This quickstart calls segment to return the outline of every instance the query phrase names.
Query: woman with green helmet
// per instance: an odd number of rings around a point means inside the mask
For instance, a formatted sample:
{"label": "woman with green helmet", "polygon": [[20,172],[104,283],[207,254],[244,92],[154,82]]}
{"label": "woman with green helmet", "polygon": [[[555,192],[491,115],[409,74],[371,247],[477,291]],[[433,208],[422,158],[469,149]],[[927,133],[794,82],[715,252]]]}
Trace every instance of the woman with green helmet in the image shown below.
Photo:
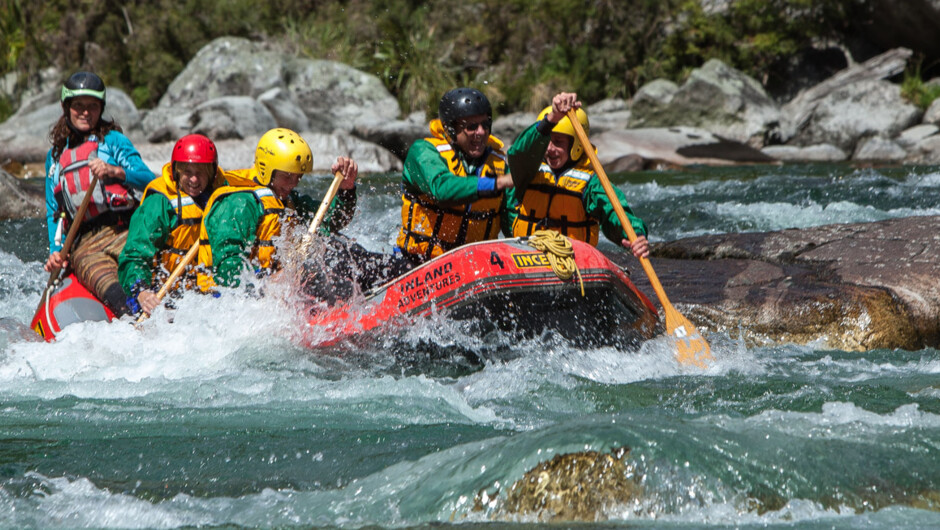
{"label": "woman with green helmet", "polygon": [[[119,316],[128,312],[125,302],[126,296],[118,281],[117,259],[125,243],[130,218],[138,203],[138,190],[142,191],[154,177],[132,144],[114,121],[102,118],[106,100],[106,88],[100,77],[90,72],[80,71],[69,77],[62,88],[60,98],[63,114],[53,126],[50,135],[52,146],[46,156],[46,215],[48,227],[50,254],[43,267],[49,272],[71,266],[80,282]],[[81,223],[68,256],[60,252],[68,224]],[[83,219],[73,219],[86,193],[93,194]],[[98,177],[97,185],[92,189],[89,184]]]}

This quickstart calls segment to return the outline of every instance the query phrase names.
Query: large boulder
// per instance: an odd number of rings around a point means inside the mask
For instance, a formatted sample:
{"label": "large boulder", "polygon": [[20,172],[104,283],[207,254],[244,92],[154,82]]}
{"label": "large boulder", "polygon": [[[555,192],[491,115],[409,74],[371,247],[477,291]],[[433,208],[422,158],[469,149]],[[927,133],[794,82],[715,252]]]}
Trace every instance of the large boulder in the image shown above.
{"label": "large boulder", "polygon": [[232,138],[243,138],[254,135],[259,136],[270,129],[275,128],[277,124],[274,118],[264,105],[255,99],[247,96],[228,96],[207,101],[196,107],[190,116],[191,132],[201,134],[216,140],[220,140]]}
{"label": "large boulder", "polygon": [[222,37],[212,41],[199,50],[179,75],[171,82],[159,103],[159,107],[176,107],[193,108],[211,99],[227,96],[245,96],[256,97],[270,89],[284,85],[283,56],[265,45],[236,37]]}
{"label": "large boulder", "polygon": [[[210,100],[228,96],[244,96],[262,99],[270,103],[271,91],[277,89],[284,101],[301,109],[308,121],[309,129],[322,132],[330,132],[335,129],[350,131],[359,123],[374,120],[395,120],[400,114],[397,102],[377,77],[338,62],[300,58],[278,51],[270,46],[235,37],[221,37],[204,46],[170,85],[160,102],[160,106],[193,109]],[[284,120],[283,125],[303,125],[294,115],[290,121]]]}
{"label": "large boulder", "polygon": [[797,132],[791,143],[797,145],[807,145],[830,143],[848,152],[853,152],[859,140],[865,137],[873,136],[894,137],[906,129],[920,122],[923,111],[902,98],[900,86],[883,80],[864,80],[857,83],[843,86],[829,93],[818,102],[802,129]]}
{"label": "large boulder", "polygon": [[773,158],[745,144],[720,137],[704,130],[690,127],[674,127],[670,128],[650,128],[607,131],[598,135],[592,135],[591,141],[597,149],[599,160],[605,168],[624,158],[637,158],[647,161],[663,162],[669,165],[682,166],[697,164],[710,165],[731,165],[739,163],[766,163],[775,162]]}
{"label": "large boulder", "polygon": [[663,104],[664,98],[642,97],[633,101],[631,121],[632,127],[669,127],[683,125],[705,129],[717,135],[759,148],[765,144],[767,139],[775,136],[780,120],[780,111],[757,81],[713,58],[700,68],[693,71],[687,81]]}
{"label": "large boulder", "polygon": [[[861,350],[880,348],[915,349],[940,346],[940,263],[935,258],[940,252],[940,217],[913,217],[870,223],[832,225],[774,232],[729,234],[696,237],[655,245],[653,265],[673,302],[704,330],[747,331],[749,339],[806,343],[819,341],[834,349]],[[632,277],[643,290],[648,284],[640,274]]]}

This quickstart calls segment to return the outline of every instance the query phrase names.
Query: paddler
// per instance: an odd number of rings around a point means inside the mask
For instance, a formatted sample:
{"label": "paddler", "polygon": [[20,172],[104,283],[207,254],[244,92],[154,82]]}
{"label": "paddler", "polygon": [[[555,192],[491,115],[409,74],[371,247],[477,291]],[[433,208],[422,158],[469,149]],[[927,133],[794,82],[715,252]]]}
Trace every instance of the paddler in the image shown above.
{"label": "paddler", "polygon": [[490,102],[483,93],[473,88],[461,87],[445,93],[439,103],[439,118],[430,122],[431,136],[414,142],[408,151],[404,165],[402,187],[401,227],[397,240],[397,248],[416,265],[463,244],[497,238],[507,216],[505,190],[513,186],[503,150],[503,142],[491,134],[493,117]]}
{"label": "paddler", "polygon": [[161,177],[154,179],[145,189],[141,204],[131,219],[126,243],[118,261],[118,271],[121,284],[128,296],[127,304],[135,313],[141,311],[151,314],[161,303],[155,292],[198,239],[204,209],[212,193],[225,184],[223,170],[219,167],[217,147],[209,138],[200,134],[190,134],[179,139],[173,148],[170,162],[164,165]]}
{"label": "paddler", "polygon": [[[216,285],[232,287],[238,286],[247,261],[256,274],[267,274],[276,270],[278,266],[274,239],[281,234],[285,225],[314,214],[320,204],[314,199],[294,191],[301,177],[313,169],[313,157],[309,145],[297,132],[283,128],[276,128],[265,133],[257,144],[253,167],[225,172],[228,185],[216,189],[208,200],[200,230],[198,285],[204,291],[209,291]],[[340,156],[331,167],[332,173],[341,172],[343,180],[320,228],[322,234],[334,233],[347,225],[352,218],[357,201],[356,182],[359,166],[350,158]]]}
{"label": "paddler", "polygon": [[583,146],[576,136],[574,128],[566,114],[571,109],[575,109],[577,117],[585,132],[589,131],[588,117],[575,93],[562,92],[553,97],[552,104],[540,113],[536,122],[520,133],[509,150],[508,157],[515,186],[511,194],[516,207],[510,211],[512,236],[530,236],[535,230],[550,229],[572,238],[597,246],[600,228],[608,239],[630,250],[638,257],[649,257],[646,223],[634,214],[622,192],[614,190],[638,238],[631,244],[584,150],[592,146]]}
{"label": "paddler", "polygon": [[[119,317],[127,313],[126,296],[118,279],[117,260],[124,246],[131,216],[138,203],[139,190],[143,190],[154,177],[130,141],[114,121],[101,118],[106,102],[106,87],[100,77],[91,72],[79,71],[70,76],[61,89],[60,99],[63,113],[51,129],[50,137],[52,146],[46,156],[46,212],[50,249],[50,254],[43,267],[48,273],[70,265],[80,282]],[[60,252],[70,223],[82,223],[68,256]],[[94,194],[83,219],[73,219],[87,191]],[[95,175],[99,180],[95,189],[88,189]]]}

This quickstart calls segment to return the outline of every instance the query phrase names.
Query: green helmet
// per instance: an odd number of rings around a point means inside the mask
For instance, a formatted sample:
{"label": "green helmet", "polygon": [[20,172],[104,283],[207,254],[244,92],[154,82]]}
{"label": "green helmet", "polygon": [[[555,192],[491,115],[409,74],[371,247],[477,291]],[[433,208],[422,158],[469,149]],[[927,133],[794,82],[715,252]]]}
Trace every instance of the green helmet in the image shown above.
{"label": "green helmet", "polygon": [[70,76],[61,89],[61,95],[60,100],[64,105],[69,99],[80,96],[90,96],[101,100],[103,108],[105,101],[105,86],[100,77],[93,73],[84,71],[79,71]]}

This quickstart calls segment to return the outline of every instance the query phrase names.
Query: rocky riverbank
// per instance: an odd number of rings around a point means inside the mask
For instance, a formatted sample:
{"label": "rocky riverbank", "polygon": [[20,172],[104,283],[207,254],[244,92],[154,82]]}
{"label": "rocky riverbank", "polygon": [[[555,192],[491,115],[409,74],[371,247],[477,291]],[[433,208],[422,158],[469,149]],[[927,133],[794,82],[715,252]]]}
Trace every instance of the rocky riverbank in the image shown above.
{"label": "rocky riverbank", "polygon": [[[588,105],[594,142],[598,145],[601,162],[617,169],[636,169],[659,163],[671,165],[806,161],[931,164],[940,161],[940,100],[925,112],[902,98],[899,86],[886,80],[903,71],[912,52],[899,48],[852,66],[782,102],[774,101],[758,82],[714,59],[692,73],[681,86],[662,79],[643,86],[632,100],[606,100]],[[227,36],[207,44],[171,84],[155,109],[138,109],[122,90],[110,89],[106,112],[120,123],[155,172],[168,160],[172,143],[185,133],[200,132],[219,142],[223,167],[244,167],[250,164],[255,141],[268,129],[277,125],[302,131],[315,152],[315,171],[325,170],[337,155],[353,155],[364,172],[399,171],[408,144],[427,133],[427,118],[420,113],[402,117],[397,102],[376,77],[337,62],[302,58],[279,52],[270,45]],[[60,113],[58,95],[63,72],[50,68],[28,94],[21,96],[18,111],[0,126],[0,161],[41,162],[48,147],[48,129]],[[532,112],[497,116],[493,132],[508,142],[536,118]]]}

